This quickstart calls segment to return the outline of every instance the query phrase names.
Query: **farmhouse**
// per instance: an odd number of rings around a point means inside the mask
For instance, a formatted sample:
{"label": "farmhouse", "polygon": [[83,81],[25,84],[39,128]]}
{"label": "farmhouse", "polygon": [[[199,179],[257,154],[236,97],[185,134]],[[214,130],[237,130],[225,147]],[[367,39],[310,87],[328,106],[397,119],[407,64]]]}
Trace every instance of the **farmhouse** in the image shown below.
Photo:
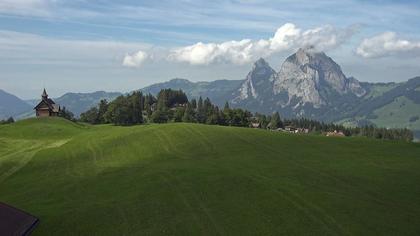
{"label": "farmhouse", "polygon": [[298,129],[292,126],[285,126],[284,130],[291,133],[298,133]]}
{"label": "farmhouse", "polygon": [[346,135],[341,131],[334,130],[334,132],[327,132],[326,135],[327,136],[343,137]]}
{"label": "farmhouse", "polygon": [[45,87],[42,94],[42,99],[38,105],[34,108],[36,111],[36,116],[39,117],[58,116],[60,111],[60,106],[53,101],[52,99],[48,98],[48,95],[45,89]]}

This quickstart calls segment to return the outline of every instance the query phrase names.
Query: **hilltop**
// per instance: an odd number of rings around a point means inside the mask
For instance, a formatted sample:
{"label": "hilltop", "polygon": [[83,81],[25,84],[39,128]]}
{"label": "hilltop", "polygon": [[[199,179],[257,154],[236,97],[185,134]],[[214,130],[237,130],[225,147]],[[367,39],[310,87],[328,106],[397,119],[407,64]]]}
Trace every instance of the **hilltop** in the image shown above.
{"label": "hilltop", "polygon": [[416,235],[420,228],[420,172],[420,144],[359,138],[340,138],[306,135],[295,135],[254,129],[179,123],[122,127],[107,125],[93,126],[77,124],[57,118],[44,119],[31,119],[0,127],[0,200],[29,212],[40,218],[41,222],[34,235],[63,235],[67,234],[90,235],[143,234],[154,235],[230,235],[234,234],[253,235],[352,235],[380,235],[393,234]]}

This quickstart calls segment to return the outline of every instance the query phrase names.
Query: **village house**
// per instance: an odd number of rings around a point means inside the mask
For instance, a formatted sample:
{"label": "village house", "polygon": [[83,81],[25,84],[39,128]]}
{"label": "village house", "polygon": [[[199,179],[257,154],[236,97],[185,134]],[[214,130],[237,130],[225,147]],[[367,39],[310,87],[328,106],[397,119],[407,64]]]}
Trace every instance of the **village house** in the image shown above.
{"label": "village house", "polygon": [[283,130],[282,128],[277,129],[277,131],[281,131],[291,133],[297,133],[295,134],[300,133],[307,134],[309,133],[309,129],[305,128],[298,128],[291,126],[285,126]]}
{"label": "village house", "polygon": [[52,99],[48,98],[48,95],[45,89],[45,87],[42,94],[42,99],[37,106],[34,107],[35,112],[36,110],[36,115],[37,117],[41,117],[58,116],[61,110],[59,105],[55,103]]}
{"label": "village house", "polygon": [[309,129],[305,128],[298,128],[298,133],[302,133],[307,134],[309,133]]}
{"label": "village house", "polygon": [[331,136],[339,137],[343,137],[346,135],[341,131],[334,130],[334,132],[328,132],[327,131],[326,136],[330,137]]}
{"label": "village house", "polygon": [[[169,109],[175,111],[177,109],[181,107],[186,107],[187,103],[182,104],[176,103]],[[152,106],[152,108],[154,104],[156,104],[155,102]]]}
{"label": "village house", "polygon": [[291,133],[297,133],[298,131],[298,129],[294,127],[290,126],[285,126],[284,130]]}

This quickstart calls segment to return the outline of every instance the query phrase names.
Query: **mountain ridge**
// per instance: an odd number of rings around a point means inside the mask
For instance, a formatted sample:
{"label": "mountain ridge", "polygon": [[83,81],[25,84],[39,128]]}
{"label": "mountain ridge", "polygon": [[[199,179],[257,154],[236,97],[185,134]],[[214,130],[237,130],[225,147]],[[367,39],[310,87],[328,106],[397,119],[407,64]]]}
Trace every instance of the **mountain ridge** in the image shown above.
{"label": "mountain ridge", "polygon": [[32,108],[32,107],[25,102],[21,99],[16,96],[5,91],[1,89],[0,90],[0,119],[5,119],[9,117],[13,117],[19,114]]}
{"label": "mountain ridge", "polygon": [[[415,111],[420,109],[420,77],[415,77],[403,82],[374,83],[368,82],[362,82],[351,76],[347,77],[342,71],[340,66],[330,57],[323,52],[308,52],[301,48],[286,59],[277,73],[263,58],[258,59],[246,76],[230,93],[228,88],[223,94],[210,94],[205,90],[186,94],[190,97],[208,97],[221,106],[226,100],[234,107],[244,108],[254,112],[269,114],[278,111],[285,118],[304,117],[329,122],[343,123],[351,126],[362,125],[377,125],[396,128],[409,128],[417,132],[420,128],[420,123]],[[394,109],[397,99],[404,107],[401,97],[415,109],[406,109],[406,116],[400,116],[388,117],[386,122],[382,120],[380,115],[375,114],[379,112],[386,113],[386,109]],[[171,87],[173,80],[160,84],[159,88],[165,88],[186,89],[181,86]],[[211,82],[192,82],[188,80],[182,81],[193,87],[201,83],[213,83]],[[397,111],[389,111],[390,116]]]}

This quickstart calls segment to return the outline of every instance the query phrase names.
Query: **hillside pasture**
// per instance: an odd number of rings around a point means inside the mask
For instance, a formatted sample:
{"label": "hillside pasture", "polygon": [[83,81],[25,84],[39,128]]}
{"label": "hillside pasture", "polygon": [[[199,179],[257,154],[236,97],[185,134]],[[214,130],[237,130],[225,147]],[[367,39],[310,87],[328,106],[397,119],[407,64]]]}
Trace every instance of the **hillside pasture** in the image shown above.
{"label": "hillside pasture", "polygon": [[33,235],[417,235],[420,231],[420,144],[361,138],[340,138],[309,135],[298,135],[254,129],[188,124],[183,123],[121,127],[107,125],[95,126],[76,124],[60,119],[32,119],[0,127],[0,201],[18,207],[40,218],[40,223]]}

